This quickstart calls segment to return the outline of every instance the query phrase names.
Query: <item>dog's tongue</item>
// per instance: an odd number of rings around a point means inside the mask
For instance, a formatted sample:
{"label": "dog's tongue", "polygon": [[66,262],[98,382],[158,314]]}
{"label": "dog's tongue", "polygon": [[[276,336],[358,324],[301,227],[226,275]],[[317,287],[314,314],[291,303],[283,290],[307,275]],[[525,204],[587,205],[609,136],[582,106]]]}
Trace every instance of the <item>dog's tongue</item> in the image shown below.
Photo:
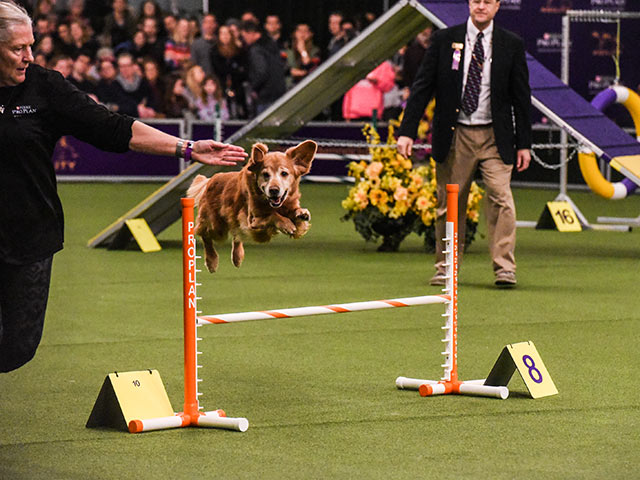
{"label": "dog's tongue", "polygon": [[280,207],[283,203],[287,195],[288,191],[285,191],[281,196],[273,197],[269,197],[268,200],[271,207],[276,208]]}

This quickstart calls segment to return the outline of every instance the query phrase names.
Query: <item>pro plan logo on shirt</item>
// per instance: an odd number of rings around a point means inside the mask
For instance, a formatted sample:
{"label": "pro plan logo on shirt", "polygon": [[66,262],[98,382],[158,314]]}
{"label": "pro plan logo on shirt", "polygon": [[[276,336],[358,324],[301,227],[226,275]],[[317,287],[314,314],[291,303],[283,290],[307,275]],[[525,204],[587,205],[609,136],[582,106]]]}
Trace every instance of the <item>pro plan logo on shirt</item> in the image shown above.
{"label": "pro plan logo on shirt", "polygon": [[33,114],[37,113],[37,108],[30,105],[18,105],[12,109],[12,114],[15,116],[20,116]]}

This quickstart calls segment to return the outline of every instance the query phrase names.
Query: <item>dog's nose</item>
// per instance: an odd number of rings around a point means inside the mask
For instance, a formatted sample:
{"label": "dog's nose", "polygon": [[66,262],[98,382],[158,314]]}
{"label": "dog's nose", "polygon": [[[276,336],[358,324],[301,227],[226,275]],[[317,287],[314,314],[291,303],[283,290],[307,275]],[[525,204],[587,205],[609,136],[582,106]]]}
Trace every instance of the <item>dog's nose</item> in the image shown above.
{"label": "dog's nose", "polygon": [[280,191],[279,188],[275,187],[269,189],[269,196],[271,197],[275,197],[279,196]]}

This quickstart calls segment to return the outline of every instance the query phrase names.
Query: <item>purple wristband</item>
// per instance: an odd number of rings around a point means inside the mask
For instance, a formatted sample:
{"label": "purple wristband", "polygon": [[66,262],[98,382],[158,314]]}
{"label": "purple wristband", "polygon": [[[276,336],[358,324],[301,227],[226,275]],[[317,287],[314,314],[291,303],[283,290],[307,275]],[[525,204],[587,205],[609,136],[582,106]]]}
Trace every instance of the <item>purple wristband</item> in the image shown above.
{"label": "purple wristband", "polygon": [[189,146],[187,146],[184,153],[184,159],[188,162],[192,161],[191,160],[192,148]]}

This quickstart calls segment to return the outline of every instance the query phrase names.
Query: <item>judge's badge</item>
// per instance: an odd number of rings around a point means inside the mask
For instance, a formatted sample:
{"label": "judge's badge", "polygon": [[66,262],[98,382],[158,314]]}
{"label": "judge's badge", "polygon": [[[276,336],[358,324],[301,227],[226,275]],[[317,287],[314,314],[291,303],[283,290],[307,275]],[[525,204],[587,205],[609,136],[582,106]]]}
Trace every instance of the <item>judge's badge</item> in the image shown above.
{"label": "judge's badge", "polygon": [[465,44],[453,42],[455,43],[452,43],[452,47],[454,50],[452,60],[452,64],[451,69],[457,71],[459,68],[461,57],[461,50],[463,49],[464,45]]}

